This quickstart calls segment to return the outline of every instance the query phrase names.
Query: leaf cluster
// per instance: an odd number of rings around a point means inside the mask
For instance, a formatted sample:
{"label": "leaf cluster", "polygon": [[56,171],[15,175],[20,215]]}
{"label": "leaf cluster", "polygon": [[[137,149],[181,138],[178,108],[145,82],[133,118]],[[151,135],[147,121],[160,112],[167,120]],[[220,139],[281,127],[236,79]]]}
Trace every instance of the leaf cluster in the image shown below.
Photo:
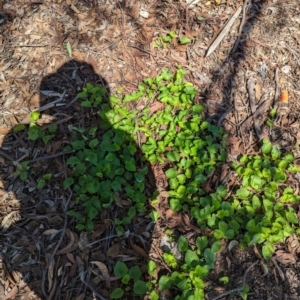
{"label": "leaf cluster", "polygon": [[128,268],[124,262],[118,261],[114,267],[114,273],[117,278],[121,279],[122,284],[124,287],[121,287],[117,288],[110,294],[110,298],[113,299],[119,299],[123,297],[124,293],[124,288],[125,286],[127,291],[130,289],[130,284],[133,280],[133,291],[134,295],[138,295],[140,296],[144,295],[148,292],[149,288],[149,283],[148,285],[145,281],[141,280],[142,273],[139,267],[138,266],[134,266],[129,269]]}
{"label": "leaf cluster", "polygon": [[33,111],[30,115],[30,123],[28,127],[23,124],[19,124],[14,127],[14,132],[18,132],[26,129],[27,127],[27,131],[28,139],[34,141],[40,138],[41,139],[43,140],[44,144],[47,144],[50,140],[54,138],[57,130],[57,124],[52,124],[48,126],[44,129],[42,131],[42,127],[37,124],[38,119],[39,120],[40,116],[40,112],[36,111]]}
{"label": "leaf cluster", "polygon": [[[69,215],[76,217],[78,221],[77,230],[91,230],[95,219],[101,210],[115,202],[119,194],[123,193],[133,204],[124,218],[116,218],[115,223],[118,234],[124,233],[124,228],[129,225],[138,212],[145,211],[146,198],[144,181],[149,169],[140,167],[135,158],[137,138],[142,136],[143,161],[166,165],[165,174],[168,180],[169,205],[173,211],[188,211],[202,230],[209,229],[210,236],[198,236],[193,247],[182,235],[178,241],[178,248],[184,260],[179,260],[171,253],[164,253],[162,257],[173,271],[159,278],[157,285],[155,280],[142,291],[150,293],[150,299],[159,299],[155,289],[164,290],[174,287],[178,291],[175,299],[204,299],[204,280],[214,265],[216,254],[221,248],[221,239],[237,239],[241,246],[261,244],[263,257],[267,259],[272,255],[275,243],[281,241],[297,230],[298,222],[294,206],[300,198],[291,187],[286,186],[287,178],[294,172],[300,171],[293,164],[295,157],[290,153],[283,154],[268,141],[263,141],[260,155],[242,155],[237,162],[231,165],[238,179],[238,186],[229,192],[225,186],[220,186],[210,193],[205,192],[204,186],[212,172],[226,160],[225,142],[223,129],[215,126],[203,119],[202,113],[205,109],[199,104],[195,104],[196,91],[192,84],[183,80],[185,72],[179,68],[174,75],[165,68],[159,75],[153,78],[145,78],[138,87],[138,91],[124,96],[116,95],[110,97],[111,106],[103,102],[104,92],[97,87],[87,86],[79,96],[82,100],[82,105],[94,110],[100,120],[100,126],[96,128],[73,128],[74,135],[69,149],[75,150],[75,154],[68,159],[67,163],[73,173],[64,182],[64,189],[72,187],[76,194],[76,203],[83,208],[84,212],[70,211]],[[133,279],[126,266],[119,263],[116,276],[126,285]],[[133,102],[146,103],[154,100],[164,108],[152,111],[146,104],[142,109],[132,109]],[[125,289],[119,288],[110,296],[121,298]],[[155,273],[155,262],[148,266],[149,277]],[[158,214],[154,209],[149,216],[157,222]],[[134,294],[140,294],[135,289]]]}

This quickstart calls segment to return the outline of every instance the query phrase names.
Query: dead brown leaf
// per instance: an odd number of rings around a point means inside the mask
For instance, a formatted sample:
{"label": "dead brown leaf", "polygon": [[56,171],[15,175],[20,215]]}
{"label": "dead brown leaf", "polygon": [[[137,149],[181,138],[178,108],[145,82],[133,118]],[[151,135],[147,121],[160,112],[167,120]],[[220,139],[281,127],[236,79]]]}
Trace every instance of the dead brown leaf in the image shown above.
{"label": "dead brown leaf", "polygon": [[74,50],[72,53],[74,57],[75,58],[79,60],[79,61],[83,61],[85,58],[86,54],[78,51]]}
{"label": "dead brown leaf", "polygon": [[99,269],[105,281],[107,289],[108,288],[110,288],[110,276],[107,268],[105,264],[99,261],[91,261],[91,263],[96,265]]}
{"label": "dead brown leaf", "polygon": [[29,102],[29,107],[34,109],[40,107],[41,103],[45,102],[46,96],[38,93],[34,93],[30,99]]}
{"label": "dead brown leaf", "polygon": [[184,214],[182,215],[183,223],[180,229],[185,232],[185,231],[189,231],[192,230],[198,233],[199,234],[201,234],[201,231],[199,227],[194,225],[193,223],[192,225],[190,218],[188,214]]}
{"label": "dead brown leaf", "polygon": [[158,164],[154,164],[156,165],[151,165],[151,166],[155,180],[157,190],[161,191],[166,189],[168,186],[168,181],[164,172],[162,169],[162,166]]}
{"label": "dead brown leaf", "polygon": [[167,209],[165,213],[166,218],[167,222],[167,226],[172,229],[173,228],[177,227],[181,224],[182,220],[182,215],[179,213],[172,211],[174,210],[168,209]]}
{"label": "dead brown leaf", "polygon": [[186,45],[178,45],[177,47],[176,45],[176,50],[182,52],[186,52],[188,46]]}
{"label": "dead brown leaf", "polygon": [[240,138],[233,136],[228,136],[227,140],[226,141],[227,145],[227,149],[228,153],[232,155],[233,156],[237,156],[243,153],[242,140]]}
{"label": "dead brown leaf", "polygon": [[75,237],[73,233],[70,229],[67,229],[66,231],[67,233],[70,237],[70,241],[68,245],[64,248],[58,251],[57,250],[57,255],[59,255],[69,252],[73,245],[75,240]]}
{"label": "dead brown leaf", "polygon": [[3,228],[4,231],[8,229],[11,226],[21,219],[21,217],[18,211],[12,211],[6,215],[3,219],[1,223],[0,229],[1,228]]}
{"label": "dead brown leaf", "polygon": [[76,261],[73,254],[69,252],[67,253],[66,254],[66,255],[69,260],[70,261],[74,264],[76,264]]}
{"label": "dead brown leaf", "polygon": [[55,263],[54,258],[49,265],[48,270],[48,292],[50,292],[52,288],[53,283],[54,267]]}
{"label": "dead brown leaf", "polygon": [[4,287],[2,283],[0,283],[0,297],[1,299],[5,299],[5,291]]}
{"label": "dead brown leaf", "polygon": [[255,97],[257,101],[259,101],[261,97],[261,87],[259,83],[256,83],[255,86]]}
{"label": "dead brown leaf", "polygon": [[132,249],[141,256],[147,259],[148,259],[148,256],[145,250],[137,245],[133,242],[132,238],[130,238],[130,244]]}
{"label": "dead brown leaf", "polygon": [[147,67],[144,61],[139,57],[135,57],[135,58],[137,65],[143,69],[146,69]]}
{"label": "dead brown leaf", "polygon": [[148,27],[146,23],[143,23],[141,27],[141,36],[139,40],[139,42],[143,45],[147,45],[151,43],[154,35],[154,29],[149,27]]}
{"label": "dead brown leaf", "polygon": [[107,251],[106,255],[110,257],[115,258],[119,255],[120,248],[120,244],[119,243],[115,243],[117,244],[112,245]]}
{"label": "dead brown leaf", "polygon": [[97,70],[97,62],[94,57],[90,54],[88,54],[87,57],[87,64],[88,62],[91,66],[92,64],[93,69],[96,70]]}
{"label": "dead brown leaf", "polygon": [[135,74],[134,74],[130,72],[127,73],[127,71],[124,77],[124,79],[130,82],[134,82],[136,78]]}
{"label": "dead brown leaf", "polygon": [[258,245],[254,245],[253,249],[254,251],[254,253],[258,259],[262,260],[263,258],[257,246]]}
{"label": "dead brown leaf", "polygon": [[136,1],[133,5],[128,13],[132,18],[137,19],[139,18],[139,1]]}
{"label": "dead brown leaf", "polygon": [[106,219],[102,222],[104,223],[96,224],[93,232],[90,237],[91,240],[93,240],[101,236],[110,225],[111,225],[112,221],[111,219]]}
{"label": "dead brown leaf", "polygon": [[85,293],[83,293],[79,295],[76,299],[77,300],[82,300],[86,299],[86,297]]}
{"label": "dead brown leaf", "polygon": [[[294,254],[300,250],[300,243],[297,236],[294,234],[290,236],[286,241],[287,249],[289,252],[290,253],[294,255]],[[290,181],[291,180],[287,181],[290,182]]]}
{"label": "dead brown leaf", "polygon": [[178,51],[173,50],[169,51],[171,52],[170,56],[174,61],[185,65],[187,63],[187,59],[185,54],[181,53],[176,52]]}
{"label": "dead brown leaf", "polygon": [[7,134],[11,131],[12,128],[7,126],[8,125],[1,125],[0,128],[0,134],[6,135]]}
{"label": "dead brown leaf", "polygon": [[43,235],[53,235],[51,234],[55,235],[60,232],[60,230],[54,229],[47,229],[49,230],[45,230],[43,233]]}
{"label": "dead brown leaf", "polygon": [[278,250],[275,252],[275,256],[273,256],[277,261],[283,264],[288,264],[297,262],[296,261],[296,259],[294,255],[290,253],[288,253],[283,250]]}
{"label": "dead brown leaf", "polygon": [[150,116],[154,113],[158,111],[163,109],[164,108],[164,104],[158,101],[155,101],[150,107]]}
{"label": "dead brown leaf", "polygon": [[80,12],[72,2],[71,7],[71,8],[75,13],[80,14]]}
{"label": "dead brown leaf", "polygon": [[119,193],[116,192],[115,195],[114,199],[115,197],[115,203],[118,207],[123,208],[122,200],[119,194]]}

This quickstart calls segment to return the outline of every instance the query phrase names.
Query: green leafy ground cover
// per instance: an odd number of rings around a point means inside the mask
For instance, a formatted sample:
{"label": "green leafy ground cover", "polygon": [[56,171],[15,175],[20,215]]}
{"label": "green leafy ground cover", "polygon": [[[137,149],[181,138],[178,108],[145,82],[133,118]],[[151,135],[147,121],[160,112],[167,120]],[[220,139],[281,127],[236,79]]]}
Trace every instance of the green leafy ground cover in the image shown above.
{"label": "green leafy ground cover", "polygon": [[[300,198],[287,183],[288,177],[299,170],[294,164],[295,159],[292,153],[282,153],[267,140],[263,141],[259,155],[242,155],[232,166],[237,178],[236,186],[229,191],[226,186],[220,186],[212,193],[206,193],[203,188],[210,175],[226,161],[227,156],[224,130],[204,120],[204,106],[195,103],[196,90],[191,83],[184,81],[184,71],[179,68],[175,74],[170,73],[167,69],[163,69],[161,74],[154,78],[146,78],[139,86],[137,92],[120,97],[110,96],[110,104],[105,102],[105,89],[88,84],[78,96],[82,100],[81,105],[99,116],[99,126],[91,128],[73,128],[72,142],[65,150],[75,150],[74,154],[67,160],[67,165],[74,171],[63,183],[65,189],[71,188],[76,195],[76,207],[69,211],[69,215],[76,218],[78,230],[92,230],[96,219],[101,210],[113,206],[119,194],[132,200],[132,204],[126,216],[115,220],[116,233],[121,235],[126,231],[134,216],[139,213],[147,214],[154,222],[159,222],[158,212],[148,204],[157,204],[157,192],[150,198],[145,193],[145,182],[149,169],[149,164],[157,163],[166,165],[165,173],[168,179],[169,206],[174,211],[183,211],[190,214],[194,223],[207,235],[198,235],[191,244],[184,235],[171,234],[173,239],[178,241],[179,258],[171,252],[163,254],[163,259],[172,271],[159,274],[157,279],[153,276],[157,267],[156,262],[149,260],[147,272],[143,274],[141,270],[128,269],[125,263],[118,261],[114,269],[114,275],[120,279],[120,287],[111,292],[111,299],[121,299],[125,294],[142,295],[148,293],[151,300],[159,299],[160,291],[173,289],[178,300],[204,299],[205,289],[205,279],[213,268],[216,256],[221,247],[221,240],[237,240],[241,248],[258,244],[266,261],[273,255],[275,243],[280,242],[293,233],[299,234],[299,224],[294,205],[299,203]],[[158,110],[152,113],[148,103],[154,100],[164,104],[163,110]],[[145,101],[144,109],[131,109],[136,101]],[[31,127],[35,133],[29,133],[33,139],[41,135],[33,123]],[[27,172],[27,164],[19,171],[21,175]],[[142,134],[143,141],[139,150],[137,145]],[[48,134],[44,134],[41,138],[55,133],[53,127]],[[136,154],[142,150],[142,159],[138,160]],[[241,291],[242,297],[246,300],[247,292]]]}

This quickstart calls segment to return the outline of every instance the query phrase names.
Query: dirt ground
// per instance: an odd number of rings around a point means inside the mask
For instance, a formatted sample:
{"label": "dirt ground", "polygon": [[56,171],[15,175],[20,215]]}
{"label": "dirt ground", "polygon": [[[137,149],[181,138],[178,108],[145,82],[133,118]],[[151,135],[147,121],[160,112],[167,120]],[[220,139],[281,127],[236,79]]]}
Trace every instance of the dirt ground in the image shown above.
{"label": "dirt ground", "polygon": [[[144,0],[55,0],[0,0],[0,223],[0,299],[107,299],[117,279],[109,276],[117,257],[121,257],[143,266],[148,258],[157,259],[162,229],[169,225],[162,222],[155,225],[141,215],[132,229],[133,234],[121,239],[114,235],[112,224],[115,212],[111,209],[102,212],[92,233],[75,231],[75,221],[64,215],[62,207],[67,204],[72,205],[73,199],[57,184],[41,191],[36,187],[37,181],[45,171],[52,170],[58,179],[65,176],[65,160],[62,149],[68,139],[69,125],[92,122],[87,114],[83,117],[75,97],[86,82],[107,85],[112,95],[122,86],[124,94],[135,90],[143,78],[155,76],[165,67],[173,71],[180,65],[188,72],[187,79],[195,85],[198,91],[198,100],[205,106],[208,120],[224,128],[228,134],[229,163],[242,153],[255,153],[259,141],[265,136],[281,149],[298,149],[300,138],[299,107],[300,81],[300,8],[298,0],[217,0],[208,1]],[[226,292],[234,289],[245,280],[249,287],[248,300],[300,300],[300,262],[298,258],[299,238],[292,235],[285,243],[277,245],[275,256],[269,263],[262,259],[259,248],[240,250],[235,246],[230,252],[226,241],[219,253],[215,268],[208,278],[206,299],[211,300]],[[29,124],[29,113],[38,108],[43,115],[37,124],[47,127],[51,122],[59,125],[59,134],[47,146],[30,141],[24,134],[12,130],[18,124]],[[281,110],[272,128],[266,125],[270,108],[278,108],[281,104],[278,100],[283,89],[289,92],[289,105]],[[24,182],[14,175],[16,162],[29,161],[35,173]],[[192,42],[182,45],[176,38],[164,46],[159,38],[174,30],[178,38],[188,37]],[[217,299],[242,299],[235,292]],[[230,278],[228,285],[221,285],[218,279],[224,275]],[[188,232],[193,230],[192,221],[184,226]],[[161,299],[171,299],[173,295],[163,295]],[[231,27],[226,26],[230,20],[234,21]],[[160,175],[154,172],[156,183]],[[237,11],[236,20],[231,19]],[[229,28],[223,37],[224,28]],[[293,186],[300,186],[297,180]]]}

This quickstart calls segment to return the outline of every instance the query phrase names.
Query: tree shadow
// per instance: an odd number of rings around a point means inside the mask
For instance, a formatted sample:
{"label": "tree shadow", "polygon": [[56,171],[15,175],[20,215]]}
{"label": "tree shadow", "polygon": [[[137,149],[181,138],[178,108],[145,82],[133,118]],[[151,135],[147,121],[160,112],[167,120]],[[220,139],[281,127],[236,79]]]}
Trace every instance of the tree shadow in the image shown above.
{"label": "tree shadow", "polygon": [[[275,91],[275,72],[271,75],[267,65],[263,61],[249,68],[247,59],[251,54],[252,48],[256,45],[250,38],[251,33],[258,22],[263,10],[268,6],[266,1],[253,1],[244,0],[245,9],[244,22],[240,28],[234,47],[222,63],[222,65],[214,71],[210,85],[206,87],[203,93],[201,93],[207,108],[207,116],[208,120],[212,120],[220,126],[223,125],[229,135],[233,135],[237,132],[242,141],[243,148],[255,146],[257,140],[261,140],[265,136],[263,132],[267,130],[263,123],[263,115],[271,106],[274,107],[278,99],[271,98],[266,94],[263,93],[257,104],[256,112],[251,111],[249,100],[242,100],[238,93],[240,88],[245,87],[242,94],[249,93],[249,89],[247,81],[252,78],[254,83],[258,82],[263,83],[268,77],[272,77],[271,85],[273,85]],[[281,2],[276,5],[278,12],[277,24],[272,23],[265,31],[271,35],[274,35],[283,28],[287,26],[288,15]],[[259,125],[254,134],[255,138],[249,143],[244,140],[245,133],[254,128],[253,125],[254,120],[258,120]],[[248,116],[244,119],[237,116],[240,111]],[[238,72],[243,69],[248,69],[247,74]],[[226,119],[230,113],[233,117],[233,121]],[[272,142],[276,141],[270,137]]]}
{"label": "tree shadow", "polygon": [[[10,132],[4,140],[0,154],[0,181],[3,187],[0,191],[1,226],[0,237],[1,242],[2,278],[5,288],[11,287],[11,293],[20,293],[27,299],[93,299],[92,293],[100,299],[109,298],[109,288],[99,281],[99,269],[90,266],[91,260],[108,267],[107,272],[112,273],[112,267],[121,249],[123,254],[136,256],[136,259],[128,263],[130,267],[145,259],[136,251],[150,248],[149,237],[142,237],[142,231],[150,224],[139,219],[146,214],[148,202],[156,188],[154,176],[148,162],[143,159],[141,151],[129,132],[123,131],[122,120],[113,120],[108,116],[112,110],[109,87],[104,78],[95,73],[92,66],[84,62],[72,60],[62,66],[54,73],[43,78],[40,87],[40,106],[41,118],[28,129]],[[86,84],[92,84],[97,89],[92,94],[96,96],[98,103],[87,108],[81,106],[77,95]],[[94,224],[91,232],[77,230],[79,224]],[[64,190],[62,186],[66,177],[75,179],[74,184]],[[76,146],[66,156],[62,148],[78,143],[82,146]],[[84,140],[90,135],[91,139],[99,142],[92,146]],[[91,210],[94,214],[93,219],[83,219]],[[75,164],[69,163],[72,159],[80,157],[80,161]],[[28,161],[28,169],[21,169],[24,161]],[[97,154],[91,163],[91,149]],[[133,213],[131,208],[133,204],[140,209]],[[125,219],[130,211],[132,215],[129,221]],[[83,131],[94,127],[93,133]],[[120,223],[117,229],[114,221],[118,219]],[[15,166],[21,168],[16,176]],[[51,174],[51,179],[45,178],[44,174]],[[69,210],[73,211],[72,217],[66,214]],[[90,203],[83,208],[82,203]],[[136,248],[130,248],[133,243]],[[91,189],[90,182],[95,189]],[[29,130],[33,132],[30,137]],[[56,131],[50,131],[56,127]]]}

